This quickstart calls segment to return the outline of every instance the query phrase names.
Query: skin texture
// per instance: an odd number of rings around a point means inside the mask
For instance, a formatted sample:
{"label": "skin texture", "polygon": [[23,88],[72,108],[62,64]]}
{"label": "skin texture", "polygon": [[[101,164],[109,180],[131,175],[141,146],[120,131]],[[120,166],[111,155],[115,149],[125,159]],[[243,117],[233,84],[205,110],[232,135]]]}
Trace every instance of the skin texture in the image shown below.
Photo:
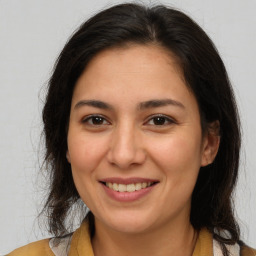
{"label": "skin texture", "polygon": [[[67,158],[71,165],[74,181],[81,198],[94,214],[96,231],[93,241],[95,255],[121,255],[170,255],[171,251],[178,255],[191,255],[196,239],[196,235],[189,221],[191,197],[200,168],[212,162],[217,152],[219,141],[219,137],[209,132],[202,136],[199,111],[195,97],[185,84],[184,80],[175,59],[162,48],[155,46],[145,46],[133,45],[128,47],[115,49],[108,49],[98,54],[88,65],[76,84],[72,100],[68,136],[68,145]],[[131,202],[122,202],[115,200],[107,195],[100,181],[111,177],[125,178],[136,177],[156,180],[157,184],[144,196]],[[152,106],[140,103],[155,100],[167,100],[173,101],[163,106]],[[108,104],[109,108],[102,109],[98,106],[92,106],[81,102],[95,100]],[[99,117],[90,118],[92,114]]]}

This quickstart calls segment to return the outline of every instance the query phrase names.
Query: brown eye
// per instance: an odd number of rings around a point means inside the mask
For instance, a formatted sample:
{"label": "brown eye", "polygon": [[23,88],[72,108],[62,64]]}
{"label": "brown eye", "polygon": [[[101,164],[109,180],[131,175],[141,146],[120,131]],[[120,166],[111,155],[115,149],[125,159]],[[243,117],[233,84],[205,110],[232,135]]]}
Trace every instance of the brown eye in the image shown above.
{"label": "brown eye", "polygon": [[100,126],[101,125],[108,125],[109,123],[104,117],[95,115],[91,115],[93,116],[90,116],[86,118],[81,122],[86,123],[90,125]]}
{"label": "brown eye", "polygon": [[166,118],[162,117],[156,117],[152,119],[155,126],[156,125],[164,125],[166,121]]}
{"label": "brown eye", "polygon": [[156,115],[158,116],[154,116],[148,120],[150,121],[147,122],[147,124],[156,126],[160,126],[169,125],[174,123],[176,122],[172,119],[166,116],[162,115]]}
{"label": "brown eye", "polygon": [[91,118],[91,123],[94,125],[100,125],[104,123],[104,119],[101,117],[96,116]]}

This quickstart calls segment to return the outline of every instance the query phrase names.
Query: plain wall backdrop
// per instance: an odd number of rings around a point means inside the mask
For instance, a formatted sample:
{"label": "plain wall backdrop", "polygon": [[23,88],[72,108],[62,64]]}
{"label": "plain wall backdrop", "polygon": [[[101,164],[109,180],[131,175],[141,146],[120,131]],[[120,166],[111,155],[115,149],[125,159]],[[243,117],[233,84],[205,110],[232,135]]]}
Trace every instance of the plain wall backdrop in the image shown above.
{"label": "plain wall backdrop", "polygon": [[[93,0],[95,1],[83,0],[0,0],[0,165],[0,255],[22,245],[48,236],[43,226],[38,226],[36,218],[43,202],[44,186],[44,178],[39,174],[39,166],[38,161],[42,155],[44,149],[39,147],[40,136],[42,125],[40,114],[44,92],[43,87],[47,84],[55,59],[67,40],[75,29],[86,19],[100,10],[123,1]],[[215,43],[223,59],[234,87],[241,115],[243,131],[243,145],[241,159],[240,178],[235,197],[236,209],[244,241],[256,248],[256,156],[255,152],[256,142],[256,120],[255,116],[256,102],[256,74],[255,70],[256,50],[256,0],[170,0],[161,2],[175,7],[184,11],[201,25]],[[160,3],[153,1],[140,1],[146,3]]]}

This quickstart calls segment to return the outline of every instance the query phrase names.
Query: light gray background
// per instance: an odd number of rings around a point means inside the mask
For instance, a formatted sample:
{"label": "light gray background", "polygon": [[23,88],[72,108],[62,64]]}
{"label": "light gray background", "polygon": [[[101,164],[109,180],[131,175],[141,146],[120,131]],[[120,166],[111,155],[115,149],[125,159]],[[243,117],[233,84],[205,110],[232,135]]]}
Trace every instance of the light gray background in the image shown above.
{"label": "light gray background", "polygon": [[[43,190],[43,179],[38,174],[39,170],[38,159],[42,153],[39,147],[39,141],[41,129],[40,112],[42,105],[38,96],[41,89],[47,82],[56,57],[66,41],[73,31],[82,21],[101,9],[122,1],[92,0],[0,0],[0,123],[0,254],[4,254],[17,247],[27,243],[48,236],[44,229],[38,226],[36,218],[39,209],[42,204]],[[256,0],[170,0],[161,2],[174,6],[183,10],[196,20],[206,31],[214,41],[226,65],[237,96],[242,119],[243,131],[243,146],[240,179],[235,198],[237,212],[242,230],[243,239],[252,246],[256,247],[256,170],[256,157],[255,153],[256,139],[256,120],[255,116],[256,102],[256,77],[255,73],[256,49]]]}

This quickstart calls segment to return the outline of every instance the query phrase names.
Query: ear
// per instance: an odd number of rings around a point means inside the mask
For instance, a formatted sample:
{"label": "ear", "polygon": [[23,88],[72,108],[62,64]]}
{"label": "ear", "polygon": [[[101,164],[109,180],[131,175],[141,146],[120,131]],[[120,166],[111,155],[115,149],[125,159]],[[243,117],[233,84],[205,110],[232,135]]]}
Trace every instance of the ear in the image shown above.
{"label": "ear", "polygon": [[219,148],[220,142],[220,137],[219,133],[220,129],[220,124],[218,120],[215,121],[209,124],[207,130],[204,135],[202,147],[202,152],[201,167],[206,166],[212,163],[214,160],[217,154]]}
{"label": "ear", "polygon": [[67,160],[70,164],[71,161],[70,160],[70,155],[68,150],[67,149],[66,156]]}

